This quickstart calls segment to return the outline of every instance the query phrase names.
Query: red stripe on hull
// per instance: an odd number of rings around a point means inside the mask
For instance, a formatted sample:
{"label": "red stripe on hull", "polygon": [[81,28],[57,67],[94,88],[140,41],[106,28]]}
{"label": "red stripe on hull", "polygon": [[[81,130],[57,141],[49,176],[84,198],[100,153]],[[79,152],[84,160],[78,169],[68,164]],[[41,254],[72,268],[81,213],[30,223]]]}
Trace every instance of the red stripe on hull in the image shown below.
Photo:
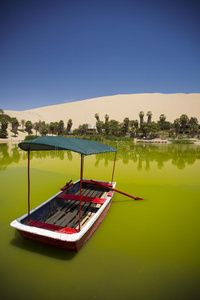
{"label": "red stripe on hull", "polygon": [[64,241],[57,239],[40,235],[35,233],[25,232],[27,231],[18,230],[20,234],[21,234],[23,238],[49,246],[51,246],[60,248],[71,251],[78,252],[81,248],[89,239],[99,226],[103,220],[107,213],[110,207],[111,203],[112,202],[110,202],[90,229],[84,234],[80,240],[73,242]]}

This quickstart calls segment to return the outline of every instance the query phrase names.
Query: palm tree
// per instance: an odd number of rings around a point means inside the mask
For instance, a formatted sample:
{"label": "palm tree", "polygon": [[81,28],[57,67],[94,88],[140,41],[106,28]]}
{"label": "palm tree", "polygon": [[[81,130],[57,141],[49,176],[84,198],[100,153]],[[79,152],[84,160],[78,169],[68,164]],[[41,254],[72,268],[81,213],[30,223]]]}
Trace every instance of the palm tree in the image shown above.
{"label": "palm tree", "polygon": [[97,132],[100,134],[102,134],[103,122],[101,121],[97,121],[96,124]]}
{"label": "palm tree", "polygon": [[44,130],[43,132],[44,128],[48,127],[47,126],[45,122],[46,121],[41,121],[41,119],[38,123],[38,128],[40,129],[38,129],[40,134],[43,135],[43,134]]}
{"label": "palm tree", "polygon": [[134,123],[134,125],[137,131],[139,123],[137,119],[133,121]]}
{"label": "palm tree", "polygon": [[95,117],[98,123],[99,120],[100,122],[99,116],[98,112],[97,114],[96,112]]}
{"label": "palm tree", "polygon": [[139,112],[140,122],[140,128],[143,122],[144,116],[144,112],[142,111]]}
{"label": "palm tree", "polygon": [[143,122],[141,127],[140,130],[141,130],[144,137],[147,137],[148,133],[149,135],[150,130],[150,126],[147,122]]}
{"label": "palm tree", "polygon": [[33,125],[31,121],[29,119],[25,124],[25,132],[26,130],[29,135],[33,132],[32,131]]}
{"label": "palm tree", "polygon": [[135,126],[132,126],[130,133],[130,137],[135,138],[136,133],[136,129]]}
{"label": "palm tree", "polygon": [[150,136],[151,138],[155,138],[157,135],[158,130],[159,132],[159,125],[155,122],[151,122],[151,124],[148,124],[150,131]]}
{"label": "palm tree", "polygon": [[11,119],[12,129],[12,130],[16,136],[17,133],[17,129],[18,130],[19,123],[16,117],[15,117]]}
{"label": "palm tree", "polygon": [[1,129],[3,130],[7,130],[8,124],[8,120],[5,118],[4,117],[1,121]]}
{"label": "palm tree", "polygon": [[60,120],[58,124],[58,135],[63,135],[64,129],[64,124],[63,120]]}
{"label": "palm tree", "polygon": [[66,134],[68,135],[71,130],[72,125],[73,123],[72,124],[72,119],[69,119],[67,125]]}
{"label": "palm tree", "polygon": [[4,117],[1,121],[1,131],[3,132],[7,132],[8,124],[8,120],[5,118]]}
{"label": "palm tree", "polygon": [[41,131],[42,135],[42,136],[46,136],[48,133],[48,125],[46,124],[45,123],[42,129],[42,133]]}
{"label": "palm tree", "polygon": [[123,129],[124,135],[126,135],[129,129],[129,122],[130,122],[129,118],[126,117],[123,122]]}
{"label": "palm tree", "polygon": [[2,138],[6,138],[8,135],[7,130],[8,124],[8,120],[6,118],[2,118],[1,121],[0,138],[1,137]]}
{"label": "palm tree", "polygon": [[56,125],[55,124],[54,122],[50,122],[50,130],[52,134],[52,136],[55,130]]}
{"label": "palm tree", "polygon": [[103,129],[105,130],[105,134],[108,135],[110,130],[110,121],[107,122],[103,124]]}
{"label": "palm tree", "polygon": [[189,127],[190,131],[190,135],[191,133],[193,138],[195,136],[195,132],[199,131],[198,130],[198,124],[193,123],[191,124],[190,125],[190,129]]}
{"label": "palm tree", "polygon": [[136,138],[138,134],[138,129],[139,123],[137,119],[132,122],[134,122],[134,126],[136,129]]}
{"label": "palm tree", "polygon": [[104,118],[105,118],[105,122],[106,124],[109,120],[109,115],[107,113]]}
{"label": "palm tree", "polygon": [[151,122],[152,116],[152,112],[150,111],[148,111],[147,114],[148,119],[147,122],[149,125]]}
{"label": "palm tree", "polygon": [[176,138],[177,137],[180,129],[180,119],[175,119],[174,122],[174,126],[176,134]]}
{"label": "palm tree", "polygon": [[195,136],[195,132],[199,133],[198,132],[198,121],[196,117],[191,117],[188,124],[189,124],[190,133],[192,134],[192,138],[193,137]]}
{"label": "palm tree", "polygon": [[164,126],[166,118],[167,117],[163,114],[161,114],[159,118],[160,120],[161,129],[164,130]]}
{"label": "palm tree", "polygon": [[198,121],[196,117],[191,117],[189,121],[189,124],[198,124]]}
{"label": "palm tree", "polygon": [[40,126],[38,122],[37,122],[34,124],[34,128],[36,132],[36,136],[38,131],[39,131],[40,127]]}
{"label": "palm tree", "polygon": [[54,122],[54,127],[55,125],[54,129],[54,133],[57,134],[58,134],[59,128],[59,123],[58,122]]}
{"label": "palm tree", "polygon": [[182,114],[180,118],[180,122],[182,127],[183,133],[184,135],[185,133],[185,128],[189,120],[188,116],[186,114]]}
{"label": "palm tree", "polygon": [[21,120],[22,128],[23,129],[24,129],[25,121],[24,119]]}
{"label": "palm tree", "polygon": [[88,128],[88,124],[87,123],[85,124],[79,125],[79,128],[74,130],[73,133],[76,132],[77,132],[78,135],[82,135],[87,134]]}
{"label": "palm tree", "polygon": [[120,126],[119,127],[119,122],[115,120],[110,120],[109,123],[109,133],[112,135],[119,136]]}
{"label": "palm tree", "polygon": [[39,120],[38,125],[39,129],[39,133],[42,134],[42,130],[44,126],[44,123],[46,123],[41,121],[41,120]]}

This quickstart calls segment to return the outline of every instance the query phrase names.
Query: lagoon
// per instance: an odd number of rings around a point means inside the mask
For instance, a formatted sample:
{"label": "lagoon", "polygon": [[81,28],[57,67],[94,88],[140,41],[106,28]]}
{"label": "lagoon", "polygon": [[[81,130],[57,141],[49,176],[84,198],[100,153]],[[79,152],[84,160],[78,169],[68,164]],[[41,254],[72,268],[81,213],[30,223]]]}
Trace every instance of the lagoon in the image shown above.
{"label": "lagoon", "polygon": [[[51,248],[25,240],[8,224],[27,212],[27,153],[19,149],[15,143],[0,144],[0,210],[1,214],[0,223],[1,253],[0,261],[1,271],[0,291],[2,299],[52,299],[148,299],[199,299],[200,293],[199,281],[200,277],[200,236],[199,232],[200,224],[200,146],[196,145],[148,144],[137,145],[130,142],[118,142],[109,144],[119,149],[116,165],[115,180],[117,184],[116,188],[130,194],[144,198],[144,201],[135,201],[120,194],[115,193],[111,207],[103,222],[91,238],[78,253],[71,253],[63,250]],[[79,178],[80,168],[80,155],[66,151],[54,152],[48,151],[31,153],[31,210],[59,191],[59,188],[72,179],[74,181]],[[102,154],[85,158],[84,178],[103,180],[110,180],[112,175],[113,154]]]}

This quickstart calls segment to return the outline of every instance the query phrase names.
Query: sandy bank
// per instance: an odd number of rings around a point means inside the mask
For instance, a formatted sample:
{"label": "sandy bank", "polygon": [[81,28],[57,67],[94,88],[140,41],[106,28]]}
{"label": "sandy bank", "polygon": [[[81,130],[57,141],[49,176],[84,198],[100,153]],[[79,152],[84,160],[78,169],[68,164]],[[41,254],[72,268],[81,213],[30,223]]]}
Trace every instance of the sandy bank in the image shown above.
{"label": "sandy bank", "polygon": [[72,129],[76,128],[81,124],[87,123],[95,126],[96,120],[94,116],[96,112],[100,115],[100,120],[104,121],[105,114],[109,114],[109,120],[114,119],[122,122],[125,117],[129,117],[130,120],[139,119],[139,112],[144,110],[145,116],[145,121],[147,120],[146,113],[149,111],[153,112],[152,121],[158,121],[161,114],[166,114],[167,120],[172,122],[183,114],[186,114],[190,117],[196,117],[200,122],[200,94],[167,94],[153,93],[151,94],[139,94],[119,95],[102,97],[85,100],[57,105],[42,107],[30,110],[22,111],[11,111],[7,110],[4,112],[12,117],[16,116],[19,121],[24,120],[30,120],[33,122],[44,121],[48,123],[56,121],[63,120],[66,126],[68,119],[72,118],[73,124]]}

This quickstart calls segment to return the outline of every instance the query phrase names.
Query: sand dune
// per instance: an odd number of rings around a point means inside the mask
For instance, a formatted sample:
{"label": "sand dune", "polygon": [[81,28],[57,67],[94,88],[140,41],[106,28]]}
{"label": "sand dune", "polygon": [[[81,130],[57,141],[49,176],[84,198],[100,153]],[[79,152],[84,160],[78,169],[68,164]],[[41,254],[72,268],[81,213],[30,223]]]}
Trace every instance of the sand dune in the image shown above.
{"label": "sand dune", "polygon": [[42,107],[24,111],[11,111],[7,110],[4,112],[12,117],[16,116],[20,122],[23,118],[25,121],[30,120],[35,123],[40,120],[48,123],[56,121],[63,120],[66,126],[68,119],[72,118],[73,124],[72,129],[76,128],[81,124],[86,123],[95,125],[96,121],[94,116],[96,112],[100,115],[100,120],[104,121],[105,114],[109,114],[109,120],[114,119],[122,122],[125,117],[129,117],[132,120],[139,119],[139,112],[144,110],[145,116],[145,122],[147,119],[146,114],[148,111],[152,111],[152,121],[158,121],[161,114],[166,114],[167,120],[172,122],[182,114],[186,114],[190,117],[196,117],[200,122],[200,94],[184,94],[180,93],[174,94],[167,94],[153,93],[151,94],[129,94],[109,96],[96,98],[74,102],[57,105]]}

